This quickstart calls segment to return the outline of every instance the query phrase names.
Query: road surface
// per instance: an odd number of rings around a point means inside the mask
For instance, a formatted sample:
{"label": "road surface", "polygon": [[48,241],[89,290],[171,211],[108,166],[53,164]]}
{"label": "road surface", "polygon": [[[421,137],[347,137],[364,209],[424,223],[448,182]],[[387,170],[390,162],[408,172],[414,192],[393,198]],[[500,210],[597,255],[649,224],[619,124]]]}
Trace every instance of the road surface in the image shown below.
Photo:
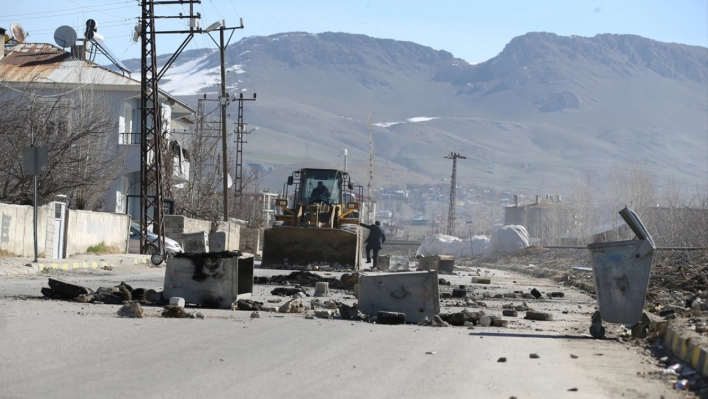
{"label": "road surface", "polygon": [[[338,319],[308,319],[296,314],[261,313],[261,318],[252,318],[249,311],[198,309],[206,315],[206,319],[167,319],[160,317],[160,307],[145,307],[147,317],[140,320],[115,316],[119,305],[99,305],[39,299],[41,286],[47,286],[47,276],[53,275],[94,288],[117,285],[122,280],[136,288],[161,288],[165,269],[135,265],[109,271],[55,272],[28,278],[3,278],[0,282],[0,398],[144,397],[189,398],[241,397],[246,398],[536,398],[684,398],[668,382],[637,375],[662,370],[644,347],[612,339],[594,340],[587,332],[595,301],[584,293],[524,275],[489,270],[493,285],[470,284],[470,272],[444,277],[454,285],[441,287],[441,292],[465,283],[470,293],[488,305],[487,314],[501,314],[502,303],[522,303],[521,299],[482,298],[485,291],[491,294],[528,290],[534,287],[543,292],[565,290],[565,299],[523,300],[536,309],[553,312],[554,321],[546,322],[514,319],[508,328],[488,327],[426,327],[414,325],[385,325]],[[253,300],[276,299],[269,293],[275,286],[255,285]],[[459,312],[463,307],[454,306],[458,300],[445,300],[443,312]],[[356,302],[349,292],[336,292],[337,299],[349,304]],[[290,273],[256,269],[256,276]],[[621,327],[607,326],[610,338]]]}

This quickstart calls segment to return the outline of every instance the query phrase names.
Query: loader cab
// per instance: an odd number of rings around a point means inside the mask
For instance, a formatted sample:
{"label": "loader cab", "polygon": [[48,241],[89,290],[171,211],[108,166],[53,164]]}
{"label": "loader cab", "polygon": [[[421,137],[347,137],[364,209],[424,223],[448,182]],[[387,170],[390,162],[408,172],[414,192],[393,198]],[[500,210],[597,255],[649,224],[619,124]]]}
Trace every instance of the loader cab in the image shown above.
{"label": "loader cab", "polygon": [[300,175],[300,185],[298,193],[298,202],[306,204],[321,203],[332,205],[341,203],[342,172],[336,170],[314,169],[302,169]]}

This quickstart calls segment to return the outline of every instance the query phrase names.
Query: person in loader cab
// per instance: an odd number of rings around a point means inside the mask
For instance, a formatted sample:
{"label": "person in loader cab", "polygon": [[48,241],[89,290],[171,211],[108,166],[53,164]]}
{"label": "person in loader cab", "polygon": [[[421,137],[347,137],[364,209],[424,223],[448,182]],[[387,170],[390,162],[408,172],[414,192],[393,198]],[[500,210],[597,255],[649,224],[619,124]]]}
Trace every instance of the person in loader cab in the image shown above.
{"label": "person in loader cab", "polygon": [[330,193],[326,186],[325,187],[322,181],[318,181],[317,186],[313,190],[310,196],[310,203],[317,201],[322,201],[328,204],[330,197]]}
{"label": "person in loader cab", "polygon": [[363,223],[359,223],[359,225],[370,230],[369,235],[365,241],[366,245],[366,251],[367,259],[366,263],[371,263],[371,253],[373,249],[373,263],[372,268],[377,268],[379,250],[382,248],[382,244],[386,241],[386,238],[383,230],[380,226],[380,222],[376,220],[374,225],[368,225]]}

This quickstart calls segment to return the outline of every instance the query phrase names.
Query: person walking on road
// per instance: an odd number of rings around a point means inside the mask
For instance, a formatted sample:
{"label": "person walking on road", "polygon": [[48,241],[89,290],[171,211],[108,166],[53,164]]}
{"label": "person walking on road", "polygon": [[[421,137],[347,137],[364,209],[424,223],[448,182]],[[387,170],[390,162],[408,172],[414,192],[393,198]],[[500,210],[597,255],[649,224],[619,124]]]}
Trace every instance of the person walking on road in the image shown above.
{"label": "person walking on road", "polygon": [[359,225],[370,230],[369,235],[365,241],[366,243],[366,253],[367,259],[366,263],[371,263],[371,253],[373,249],[373,268],[377,267],[379,250],[382,248],[382,244],[386,241],[386,238],[383,230],[380,226],[380,222],[376,220],[374,225],[368,225],[363,223],[359,223]]}

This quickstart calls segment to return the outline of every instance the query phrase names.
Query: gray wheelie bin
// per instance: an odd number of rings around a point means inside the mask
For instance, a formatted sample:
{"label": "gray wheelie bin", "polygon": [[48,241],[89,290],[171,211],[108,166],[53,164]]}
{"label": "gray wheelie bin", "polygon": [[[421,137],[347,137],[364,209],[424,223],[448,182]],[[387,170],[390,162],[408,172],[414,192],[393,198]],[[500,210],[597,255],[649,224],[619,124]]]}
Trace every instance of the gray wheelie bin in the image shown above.
{"label": "gray wheelie bin", "polygon": [[591,335],[596,338],[602,338],[605,332],[602,322],[629,324],[633,325],[632,334],[640,338],[645,338],[648,333],[648,323],[647,318],[643,313],[643,309],[648,286],[655,244],[639,218],[631,209],[625,207],[619,213],[637,237],[633,240],[590,244],[586,247],[591,251],[592,265],[599,311],[595,312],[592,317]]}

